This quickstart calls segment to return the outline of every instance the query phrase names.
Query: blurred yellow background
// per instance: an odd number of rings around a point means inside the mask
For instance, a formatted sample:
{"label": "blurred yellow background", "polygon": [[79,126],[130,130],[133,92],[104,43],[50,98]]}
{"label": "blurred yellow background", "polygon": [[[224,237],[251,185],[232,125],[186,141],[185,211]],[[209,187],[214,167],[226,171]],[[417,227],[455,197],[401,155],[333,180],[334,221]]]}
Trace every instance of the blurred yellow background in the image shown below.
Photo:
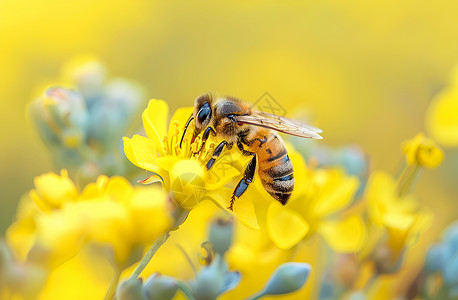
{"label": "blurred yellow background", "polygon": [[[267,90],[286,109],[289,116],[305,109],[313,115],[316,125],[324,129],[325,144],[332,147],[357,142],[368,152],[372,168],[394,172],[401,159],[400,142],[424,130],[425,112],[433,96],[448,84],[451,72],[458,60],[458,1],[386,1],[377,4],[368,1],[111,1],[1,0],[0,6],[0,95],[2,106],[0,110],[2,146],[0,150],[0,184],[1,196],[0,229],[2,233],[11,221],[17,202],[22,194],[32,187],[34,176],[54,169],[49,153],[26,118],[25,109],[27,103],[38,96],[46,85],[60,82],[62,66],[78,55],[93,55],[106,65],[111,74],[136,80],[145,86],[148,97],[166,99],[172,108],[191,105],[195,97],[208,90],[236,96],[254,102]],[[441,227],[456,216],[457,204],[452,201],[456,191],[446,157],[444,165],[436,170],[425,172],[415,191],[440,217],[436,219]],[[447,156],[458,156],[449,150]]]}

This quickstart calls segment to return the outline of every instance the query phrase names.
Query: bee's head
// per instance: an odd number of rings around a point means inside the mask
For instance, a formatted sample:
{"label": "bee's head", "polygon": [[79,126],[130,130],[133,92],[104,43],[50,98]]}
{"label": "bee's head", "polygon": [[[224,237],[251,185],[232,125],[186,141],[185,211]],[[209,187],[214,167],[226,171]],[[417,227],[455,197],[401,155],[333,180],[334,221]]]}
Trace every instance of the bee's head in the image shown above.
{"label": "bee's head", "polygon": [[211,94],[205,93],[195,99],[193,115],[195,124],[194,136],[196,136],[206,128],[209,124],[212,117],[212,102],[213,98]]}

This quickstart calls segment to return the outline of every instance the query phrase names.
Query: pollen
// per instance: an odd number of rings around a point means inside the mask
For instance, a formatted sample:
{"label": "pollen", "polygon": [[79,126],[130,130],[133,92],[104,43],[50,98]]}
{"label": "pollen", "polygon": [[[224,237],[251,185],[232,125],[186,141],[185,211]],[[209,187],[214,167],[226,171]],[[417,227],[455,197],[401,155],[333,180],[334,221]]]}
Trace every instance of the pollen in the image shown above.
{"label": "pollen", "polygon": [[175,120],[172,124],[173,129],[168,132],[173,132],[170,136],[165,134],[163,141],[163,147],[166,153],[173,156],[183,159],[194,159],[199,161],[205,163],[210,159],[213,152],[215,148],[215,144],[212,142],[207,142],[203,148],[202,145],[202,140],[198,135],[191,144],[187,137],[184,137],[180,148],[180,142],[183,134],[178,121]]}

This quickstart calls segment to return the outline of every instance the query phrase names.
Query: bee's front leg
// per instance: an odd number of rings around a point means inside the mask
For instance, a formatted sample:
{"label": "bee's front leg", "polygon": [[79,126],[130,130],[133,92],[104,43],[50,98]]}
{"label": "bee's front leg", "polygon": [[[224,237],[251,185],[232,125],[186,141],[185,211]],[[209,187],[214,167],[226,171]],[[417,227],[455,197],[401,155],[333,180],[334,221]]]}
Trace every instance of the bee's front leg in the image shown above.
{"label": "bee's front leg", "polygon": [[243,178],[241,179],[235,189],[231,198],[230,204],[231,205],[227,208],[232,211],[235,200],[235,197],[239,198],[247,189],[249,185],[253,180],[255,174],[257,161],[257,158],[255,153],[244,150],[250,155],[253,155],[253,157],[248,164],[245,170]]}
{"label": "bee's front leg", "polygon": [[202,141],[201,146],[200,146],[198,151],[194,152],[193,155],[199,153],[204,147],[210,135],[210,133],[214,136],[216,136],[216,132],[211,126],[207,127],[202,136]]}
{"label": "bee's front leg", "polygon": [[233,143],[228,143],[228,142],[224,140],[219,144],[217,145],[213,152],[212,156],[206,165],[207,169],[207,172],[213,166],[216,160],[221,154],[224,148],[225,147],[231,150]]}

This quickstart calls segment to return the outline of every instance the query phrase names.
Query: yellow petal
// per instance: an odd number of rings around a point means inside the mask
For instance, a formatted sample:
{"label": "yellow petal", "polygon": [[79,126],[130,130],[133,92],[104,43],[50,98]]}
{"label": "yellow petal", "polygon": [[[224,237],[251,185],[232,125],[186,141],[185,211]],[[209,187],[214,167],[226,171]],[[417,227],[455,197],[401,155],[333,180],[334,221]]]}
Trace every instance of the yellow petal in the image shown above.
{"label": "yellow petal", "polygon": [[[179,126],[180,130],[183,130],[186,123],[188,119],[191,115],[193,111],[193,107],[184,107],[176,110],[172,116],[171,121],[171,122],[178,121]],[[170,137],[175,133],[171,131],[174,130],[173,126],[169,126],[168,136]],[[192,133],[194,129],[192,128],[191,124],[189,128],[187,130]],[[183,134],[183,132],[180,133]],[[181,140],[181,135],[180,138]]]}
{"label": "yellow petal", "polygon": [[294,179],[295,185],[294,190],[292,196],[302,194],[310,183],[309,181],[311,181],[307,177],[307,173],[305,160],[303,158],[300,154],[294,151],[290,152],[289,150],[288,155],[290,158],[293,165],[294,171]]}
{"label": "yellow petal", "polygon": [[129,200],[129,196],[133,193],[133,188],[129,182],[128,180],[123,177],[119,176],[115,176],[111,178],[110,178],[108,183],[107,184],[106,189],[106,193],[112,200],[113,201],[121,203],[124,203]]}
{"label": "yellow petal", "polygon": [[453,89],[444,92],[438,95],[429,106],[426,118],[426,125],[429,131],[436,140],[444,146],[453,147],[458,146],[458,89],[454,86]]}
{"label": "yellow petal", "polygon": [[295,211],[286,207],[282,207],[279,203],[272,202],[269,207],[267,213],[267,221],[266,219],[267,230],[273,242],[281,249],[287,249],[299,243],[305,236],[310,229],[308,223],[304,220],[302,216]]}
{"label": "yellow petal", "polygon": [[161,155],[165,155],[165,151],[162,147],[162,141],[167,132],[166,127],[168,115],[168,106],[166,102],[162,100],[153,99],[149,101],[147,109],[143,112],[142,117],[143,124],[146,134],[154,143],[158,151]]}
{"label": "yellow petal", "polygon": [[197,205],[205,191],[205,184],[206,172],[201,164],[194,160],[180,160],[174,164],[170,172],[171,192],[174,200],[184,208],[186,209],[190,209]]}
{"label": "yellow petal", "polygon": [[35,200],[41,199],[36,203],[42,208],[44,204],[50,208],[59,208],[63,203],[67,202],[71,202],[75,200],[78,194],[76,188],[74,184],[69,178],[66,170],[62,170],[61,175],[53,173],[48,173],[35,177],[34,181],[35,187],[33,198]]}
{"label": "yellow petal", "polygon": [[131,198],[128,206],[129,208],[130,223],[132,230],[131,234],[135,243],[145,244],[152,243],[161,234],[168,230],[172,223],[172,219],[167,208],[166,193],[161,189],[152,187],[137,188]]}
{"label": "yellow petal", "polygon": [[317,216],[322,217],[327,216],[336,212],[344,208],[351,203],[351,201],[357,191],[359,185],[359,181],[356,177],[352,176],[347,177],[343,174],[342,177],[337,179],[339,181],[334,184],[330,185],[319,199],[314,206],[314,212]]}
{"label": "yellow petal", "polygon": [[401,230],[407,230],[412,226],[415,221],[415,216],[411,214],[407,214],[395,211],[391,211],[386,213],[383,215],[383,221],[387,228],[395,228]]}
{"label": "yellow petal", "polygon": [[142,184],[147,185],[159,182],[163,183],[164,181],[164,179],[160,176],[158,174],[154,174],[142,180],[138,180],[137,183],[141,183]]}
{"label": "yellow petal", "polygon": [[127,158],[135,165],[143,169],[153,171],[157,168],[157,163],[158,151],[153,141],[145,137],[137,135],[135,135],[130,139],[125,137],[123,138],[124,144],[124,151]]}
{"label": "yellow petal", "polygon": [[208,171],[208,178],[206,184],[206,190],[214,190],[222,187],[226,184],[233,178],[238,176],[241,174],[239,170],[232,166],[228,164],[218,164]]}
{"label": "yellow petal", "polygon": [[360,250],[363,245],[366,234],[366,229],[364,224],[361,218],[357,216],[350,216],[349,218],[339,221],[325,221],[321,223],[318,229],[319,232],[334,251],[341,252],[356,252]]}
{"label": "yellow petal", "polygon": [[208,199],[212,201],[223,209],[236,217],[240,222],[249,227],[258,230],[260,229],[255,212],[254,204],[249,200],[249,197],[241,197],[236,199],[233,206],[233,212],[228,209],[233,191],[232,189],[224,188],[220,188],[219,190],[209,191],[205,194],[204,199]]}
{"label": "yellow petal", "polygon": [[434,168],[441,164],[444,157],[444,153],[443,152],[432,139],[425,137],[423,133],[419,133],[413,138],[404,142],[403,145],[403,150],[406,155],[406,160],[409,165],[417,164],[428,167]]}
{"label": "yellow petal", "polygon": [[99,197],[103,197],[102,196],[105,190],[106,184],[107,184],[109,180],[107,176],[103,175],[102,175],[98,177],[96,182],[88,184],[84,189],[80,197],[80,199],[85,200],[91,199]]}

